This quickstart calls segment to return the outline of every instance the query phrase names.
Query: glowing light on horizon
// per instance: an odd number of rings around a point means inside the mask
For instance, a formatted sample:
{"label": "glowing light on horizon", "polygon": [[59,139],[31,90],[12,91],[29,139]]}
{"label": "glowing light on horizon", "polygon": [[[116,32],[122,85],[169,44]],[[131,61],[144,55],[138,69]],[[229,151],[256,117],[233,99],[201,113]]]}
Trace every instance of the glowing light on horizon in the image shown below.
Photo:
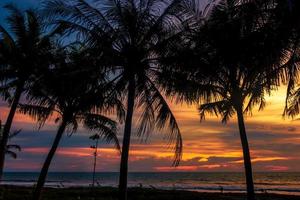
{"label": "glowing light on horizon", "polygon": [[[151,166],[150,170],[168,171],[219,170],[232,168],[234,170],[242,168],[242,154],[237,124],[235,118],[231,119],[227,124],[221,124],[220,119],[213,116],[208,116],[205,122],[200,123],[196,105],[176,105],[172,102],[170,105],[178,122],[183,136],[184,144],[184,148],[182,160],[182,166],[175,168],[168,166]],[[267,102],[267,106],[264,111],[258,112],[254,109],[252,116],[247,116],[245,120],[252,154],[252,160],[254,167],[259,162],[258,169],[278,171],[295,170],[293,161],[300,164],[300,158],[296,155],[288,155],[287,152],[292,154],[300,149],[290,150],[285,151],[284,148],[296,148],[300,141],[300,135],[297,128],[300,121],[293,121],[287,118],[283,119],[282,114],[285,98],[285,89],[283,86],[271,96],[266,98]],[[147,144],[140,144],[137,139],[132,144],[130,152],[130,163],[146,163],[149,159],[155,161],[165,160],[167,165],[171,165],[173,158],[173,153],[171,149],[167,147],[159,134],[153,134],[150,138]],[[56,156],[60,158],[66,157],[81,160],[88,160],[93,156],[89,146],[84,147],[76,144],[81,147],[59,147]],[[109,169],[109,165],[113,165],[117,166],[119,161],[119,153],[111,147],[100,148],[100,160],[102,159],[104,163],[102,167]],[[17,113],[14,123],[14,129],[36,130],[37,124],[29,117]],[[30,155],[33,157],[40,155],[47,155],[49,147],[40,146],[42,147],[23,148],[22,154]],[[54,136],[57,126],[52,118],[47,123],[44,129],[52,131]],[[21,162],[22,157],[16,160],[9,160],[8,166],[11,168],[20,169],[19,162]],[[8,111],[8,107],[2,107],[0,116],[4,120]],[[80,168],[84,166],[72,164],[72,169]],[[38,134],[35,141],[28,142],[38,144],[39,136]],[[275,148],[282,144],[288,144],[281,148]],[[143,165],[139,165],[141,171],[143,171]],[[271,146],[265,149],[265,145]],[[39,165],[33,164],[31,165],[36,167]],[[23,159],[22,162],[26,163],[27,161]],[[26,136],[24,136],[24,143],[26,140]],[[281,161],[287,163],[286,166]],[[266,136],[271,139],[265,139]],[[43,160],[38,161],[40,164]],[[216,161],[216,158],[221,159]]]}

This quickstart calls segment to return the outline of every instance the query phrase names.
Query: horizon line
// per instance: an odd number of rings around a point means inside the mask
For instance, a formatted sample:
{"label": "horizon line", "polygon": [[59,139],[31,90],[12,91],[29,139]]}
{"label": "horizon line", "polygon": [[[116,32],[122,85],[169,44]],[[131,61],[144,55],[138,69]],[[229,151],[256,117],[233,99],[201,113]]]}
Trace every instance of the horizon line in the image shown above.
{"label": "horizon line", "polygon": [[[131,172],[127,172],[130,173],[245,173],[242,171],[133,171]],[[300,173],[300,171],[255,171],[252,173],[256,174],[254,173]],[[91,171],[51,171],[53,172],[48,172],[51,173],[94,173]],[[7,171],[3,173],[40,173],[40,171]],[[98,171],[100,172],[95,172],[98,173],[120,173],[117,171]]]}

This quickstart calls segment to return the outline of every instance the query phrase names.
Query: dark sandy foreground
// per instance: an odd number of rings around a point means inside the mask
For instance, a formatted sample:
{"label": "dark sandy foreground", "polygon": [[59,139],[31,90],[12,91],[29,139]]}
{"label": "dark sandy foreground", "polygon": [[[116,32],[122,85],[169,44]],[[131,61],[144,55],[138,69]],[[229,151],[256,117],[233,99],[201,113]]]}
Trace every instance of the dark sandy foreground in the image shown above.
{"label": "dark sandy foreground", "polygon": [[[184,191],[168,191],[153,189],[149,189],[133,188],[128,191],[129,200],[245,200],[245,194],[232,194],[210,193],[203,193]],[[43,200],[113,200],[117,199],[117,189],[113,188],[98,188],[94,191],[90,188],[73,188],[57,189],[45,188],[43,194]],[[31,196],[32,188],[27,187],[5,186],[0,186],[0,200],[30,200]],[[257,200],[300,200],[300,196],[277,195],[275,194],[257,194]]]}

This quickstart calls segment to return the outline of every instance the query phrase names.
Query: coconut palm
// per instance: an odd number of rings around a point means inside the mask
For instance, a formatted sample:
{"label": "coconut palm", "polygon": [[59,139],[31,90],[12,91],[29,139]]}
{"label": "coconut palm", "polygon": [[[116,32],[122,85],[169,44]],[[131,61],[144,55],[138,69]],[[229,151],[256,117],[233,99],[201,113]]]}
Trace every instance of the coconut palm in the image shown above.
{"label": "coconut palm", "polygon": [[127,99],[127,110],[125,122],[120,170],[119,185],[120,199],[125,200],[127,197],[127,184],[128,162],[130,144],[130,140],[132,133],[132,124],[135,108],[142,112],[139,122],[140,126],[137,129],[138,136],[144,136],[148,137],[149,133],[155,128],[162,131],[165,127],[169,128],[167,139],[175,144],[175,158],[174,165],[178,165],[182,151],[182,139],[178,124],[164,96],[164,90],[159,84],[158,76],[161,72],[162,60],[169,47],[183,40],[183,36],[190,27],[191,15],[191,10],[187,9],[188,6],[193,6],[192,2],[177,0],[158,1],[154,0],[116,0],[94,1],[96,3],[91,5],[88,1],[80,0],[73,0],[71,1],[49,1],[45,2],[45,13],[58,25],[57,31],[62,34],[69,34],[74,33],[92,47],[101,49],[105,57],[112,58],[108,68],[115,86],[115,91],[119,92],[122,99]]}
{"label": "coconut palm", "polygon": [[177,91],[178,97],[182,100],[189,102],[193,102],[200,103],[199,110],[202,121],[207,114],[211,114],[221,116],[223,124],[236,115],[237,119],[242,147],[247,187],[247,195],[249,200],[254,200],[254,188],[251,159],[248,140],[245,126],[244,115],[250,114],[256,105],[261,111],[265,106],[265,96],[278,87],[280,82],[277,78],[280,70],[279,64],[282,58],[281,49],[270,54],[270,49],[276,43],[273,36],[273,23],[269,13],[262,12],[261,8],[265,8],[267,1],[262,1],[260,5],[258,0],[254,2],[249,1],[243,4],[239,1],[232,0],[228,1],[224,0],[214,7],[209,16],[209,18],[201,22],[203,24],[190,42],[188,53],[180,53],[183,57],[176,62],[186,67],[175,70],[166,68],[165,74],[172,74],[173,79],[163,85],[172,88],[168,92],[171,94]]}
{"label": "coconut palm", "polygon": [[[213,65],[213,75],[206,79],[198,79],[200,84],[197,93],[201,93],[200,100],[202,103],[199,108],[201,119],[204,119],[206,114],[214,114],[222,117],[222,122],[226,122],[236,114],[239,128],[241,142],[243,150],[244,163],[247,187],[247,196],[250,200],[255,199],[251,160],[250,152],[244,119],[244,115],[251,114],[253,107],[258,106],[259,111],[265,107],[265,96],[270,94],[272,90],[276,90],[282,82],[288,84],[287,97],[287,105],[285,113],[293,117],[299,113],[297,106],[297,90],[294,94],[295,85],[299,79],[299,48],[295,47],[299,42],[299,38],[296,33],[299,28],[299,23],[295,22],[300,13],[293,11],[291,6],[296,6],[295,2],[289,1],[262,1],[241,3],[233,1],[223,1],[213,10],[209,20],[203,29],[204,41],[209,53],[208,65]],[[222,37],[217,33],[222,31]]]}
{"label": "coconut palm", "polygon": [[10,103],[10,110],[3,128],[3,136],[0,141],[0,180],[2,176],[5,158],[5,153],[10,131],[15,113],[22,94],[27,92],[30,88],[31,84],[42,75],[43,68],[47,66],[46,63],[49,58],[50,43],[48,37],[43,34],[42,29],[42,23],[40,18],[36,12],[29,9],[24,12],[12,5],[10,3],[4,7],[9,11],[10,14],[7,19],[9,30],[0,25],[0,89],[1,95]]}
{"label": "coconut palm", "polygon": [[39,200],[41,195],[41,191],[46,179],[47,173],[60,141],[65,131],[69,131],[74,134],[81,123],[87,129],[95,131],[108,142],[113,141],[117,149],[120,149],[116,133],[116,122],[101,114],[103,111],[110,110],[114,103],[112,98],[106,100],[105,96],[109,92],[103,89],[104,80],[100,79],[101,75],[95,71],[85,70],[90,68],[91,58],[87,58],[88,53],[83,50],[76,51],[72,50],[71,52],[57,58],[57,62],[53,64],[50,70],[45,77],[35,84],[28,96],[28,104],[20,104],[20,112],[29,115],[39,122],[40,126],[44,124],[46,120],[55,115],[55,122],[59,123],[57,132],[51,148],[43,165],[33,196],[33,200]]}

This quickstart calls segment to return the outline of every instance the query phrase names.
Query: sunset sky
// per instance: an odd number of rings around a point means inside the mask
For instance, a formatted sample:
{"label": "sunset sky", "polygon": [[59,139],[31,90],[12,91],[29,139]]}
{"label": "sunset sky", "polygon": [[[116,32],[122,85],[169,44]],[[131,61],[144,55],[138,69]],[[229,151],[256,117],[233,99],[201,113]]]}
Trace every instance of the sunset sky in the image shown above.
{"label": "sunset sky", "polygon": [[[220,119],[213,117],[208,117],[205,122],[200,123],[199,116],[197,112],[197,106],[177,105],[174,103],[170,103],[181,129],[184,143],[184,152],[182,161],[179,167],[175,168],[171,167],[173,154],[171,149],[167,147],[162,134],[154,132],[147,142],[142,142],[138,137],[133,137],[129,162],[129,171],[197,171],[201,172],[208,171],[243,171],[243,165],[241,148],[237,124],[235,118],[226,124],[221,124]],[[300,137],[299,120],[285,119],[282,116],[284,106],[285,94],[285,89],[283,86],[279,91],[275,91],[272,96],[267,98],[267,106],[265,110],[259,113],[254,111],[252,116],[246,116],[246,123],[251,151],[254,171],[297,171],[300,164]],[[9,143],[14,144],[19,144],[22,148],[22,152],[18,153],[18,158],[15,160],[8,157],[6,165],[6,171],[39,171],[54,138],[57,126],[53,121],[49,121],[40,131],[38,127],[29,117],[18,114],[15,118],[14,123],[13,130],[22,129],[22,132]],[[91,171],[92,167],[92,149],[88,148],[94,143],[88,138],[91,133],[86,132],[82,129],[70,137],[66,134],[62,140],[56,156],[51,165],[50,171]],[[98,171],[118,171],[120,157],[117,151],[113,150],[112,145],[102,144],[98,160]],[[23,8],[30,6],[38,7],[37,0],[14,0],[16,4]],[[8,110],[7,104],[2,102],[0,105],[0,120],[5,121]],[[0,23],[4,24],[5,11],[1,8],[0,17]],[[0,4],[2,8],[5,3],[13,1],[2,0]],[[123,130],[121,125],[119,128],[120,136]]]}

